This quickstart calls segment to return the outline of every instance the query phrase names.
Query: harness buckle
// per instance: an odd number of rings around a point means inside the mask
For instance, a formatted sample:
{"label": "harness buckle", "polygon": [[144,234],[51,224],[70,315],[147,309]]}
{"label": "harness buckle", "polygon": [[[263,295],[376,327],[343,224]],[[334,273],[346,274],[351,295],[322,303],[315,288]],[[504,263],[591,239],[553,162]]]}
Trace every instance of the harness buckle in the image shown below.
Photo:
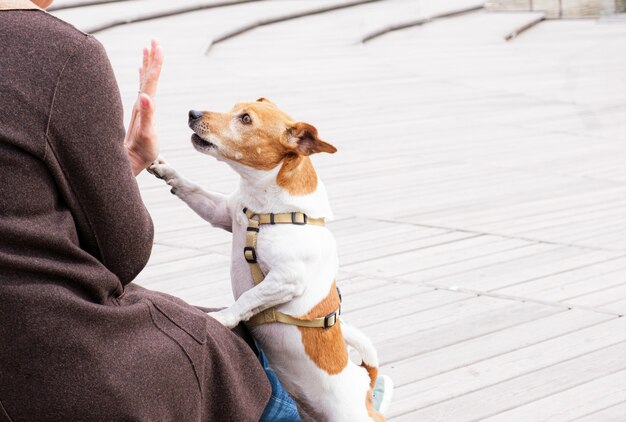
{"label": "harness buckle", "polygon": [[256,254],[255,249],[254,247],[253,247],[248,246],[244,247],[244,257],[248,263],[253,264],[257,263],[257,258]]}
{"label": "harness buckle", "polygon": [[324,329],[329,328],[333,326],[337,323],[337,312],[335,311],[324,317]]}
{"label": "harness buckle", "polygon": [[[303,213],[293,212],[292,211],[291,216],[292,224],[297,225],[306,225],[307,223],[307,215]],[[300,214],[302,215],[302,220],[298,220],[297,215]]]}

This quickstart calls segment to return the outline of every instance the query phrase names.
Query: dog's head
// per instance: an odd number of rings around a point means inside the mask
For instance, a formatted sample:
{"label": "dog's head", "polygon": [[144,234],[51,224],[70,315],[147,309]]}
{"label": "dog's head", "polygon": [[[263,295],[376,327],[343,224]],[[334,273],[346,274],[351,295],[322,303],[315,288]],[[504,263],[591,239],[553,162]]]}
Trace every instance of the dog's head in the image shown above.
{"label": "dog's head", "polygon": [[260,170],[272,170],[288,157],[306,156],[320,152],[335,153],[337,148],[319,139],[316,128],[309,124],[295,121],[282,111],[272,102],[262,97],[254,102],[244,102],[236,104],[231,110],[225,113],[190,110],[189,115],[189,126],[193,130],[192,143],[198,151],[232,163],[237,163],[249,168]]}

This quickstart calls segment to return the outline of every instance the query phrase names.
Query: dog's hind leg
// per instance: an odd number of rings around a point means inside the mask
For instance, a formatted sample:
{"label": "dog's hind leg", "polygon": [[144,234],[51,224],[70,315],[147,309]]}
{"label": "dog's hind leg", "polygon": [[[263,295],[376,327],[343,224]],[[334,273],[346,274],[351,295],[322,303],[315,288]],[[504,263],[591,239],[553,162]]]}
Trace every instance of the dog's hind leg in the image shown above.
{"label": "dog's hind leg", "polygon": [[379,366],[377,353],[370,339],[363,333],[360,330],[341,319],[341,328],[344,339],[347,344],[357,350],[365,364],[372,367],[377,367]]}
{"label": "dog's hind leg", "polygon": [[371,341],[366,335],[356,328],[348,324],[341,320],[341,326],[344,339],[347,344],[357,350],[360,355],[362,360],[361,367],[365,369],[370,380],[369,387],[366,397],[366,407],[370,420],[377,422],[383,422],[387,419],[379,411],[374,408],[373,399],[373,391],[376,385],[378,376],[378,369],[379,365],[377,353]]}
{"label": "dog's hind leg", "polygon": [[341,322],[341,327],[343,336],[346,343],[347,344],[357,350],[363,362],[363,366],[366,368],[373,384],[376,381],[377,371],[379,365],[377,353],[370,339],[357,328],[348,324],[342,319]]}

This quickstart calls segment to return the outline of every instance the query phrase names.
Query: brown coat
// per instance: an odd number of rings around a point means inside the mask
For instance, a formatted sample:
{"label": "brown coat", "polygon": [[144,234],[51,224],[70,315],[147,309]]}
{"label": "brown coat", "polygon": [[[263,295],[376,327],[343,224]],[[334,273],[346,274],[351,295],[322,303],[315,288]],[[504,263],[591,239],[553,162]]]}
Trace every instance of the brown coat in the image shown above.
{"label": "brown coat", "polygon": [[151,249],[153,230],[151,219],[143,204],[122,143],[124,135],[120,95],[104,49],[95,39],[37,8],[26,0],[0,0],[0,420],[29,421],[257,421],[270,396],[269,384],[255,356],[245,342],[195,308],[175,298],[141,288],[131,283],[147,262]]}

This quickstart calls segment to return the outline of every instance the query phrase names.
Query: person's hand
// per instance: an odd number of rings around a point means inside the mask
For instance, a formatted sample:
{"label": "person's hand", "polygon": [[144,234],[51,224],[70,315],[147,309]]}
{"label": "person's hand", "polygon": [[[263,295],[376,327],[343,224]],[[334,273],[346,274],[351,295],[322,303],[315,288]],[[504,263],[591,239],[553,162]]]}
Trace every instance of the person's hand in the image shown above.
{"label": "person's hand", "polygon": [[140,76],[139,95],[133,107],[131,118],[124,142],[128,153],[133,171],[136,176],[158,158],[159,144],[153,121],[155,107],[154,102],[159,77],[164,57],[162,49],[157,40],[152,40],[151,46],[143,49],[143,63],[139,71]]}

